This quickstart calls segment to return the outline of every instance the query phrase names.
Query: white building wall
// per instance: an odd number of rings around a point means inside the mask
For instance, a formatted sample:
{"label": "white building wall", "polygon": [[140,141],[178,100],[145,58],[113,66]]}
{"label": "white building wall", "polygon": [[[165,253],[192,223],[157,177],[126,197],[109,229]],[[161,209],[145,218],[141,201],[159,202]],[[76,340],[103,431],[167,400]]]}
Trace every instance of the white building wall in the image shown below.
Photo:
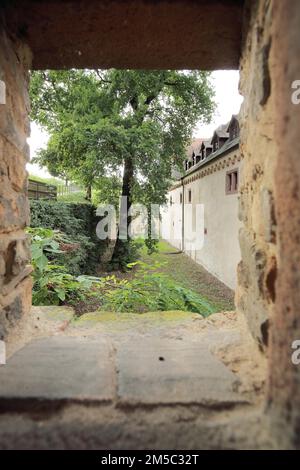
{"label": "white building wall", "polygon": [[169,192],[168,197],[168,201],[167,205],[162,208],[161,213],[161,237],[169,242],[173,246],[182,251],[182,206],[180,202],[180,193],[182,193],[182,188],[179,188]]}
{"label": "white building wall", "polygon": [[[204,168],[215,170],[206,175],[184,185],[184,195],[185,203],[188,204],[188,190],[192,190],[192,209],[193,219],[190,227],[187,226],[188,218],[187,213],[189,209],[185,205],[185,230],[184,251],[194,260],[203,266],[230,288],[235,289],[237,281],[237,265],[241,259],[238,235],[241,224],[238,219],[238,194],[226,194],[226,172],[238,168],[240,178],[243,163],[236,158],[231,158],[227,155],[218,160],[218,164],[212,162]],[[173,246],[182,249],[181,240],[174,240],[171,228],[177,225],[181,226],[182,220],[181,215],[177,221],[173,206],[169,205],[166,211],[162,215],[162,238],[167,231],[166,226],[171,224],[170,237],[166,238]],[[196,204],[203,204],[204,214],[203,224],[198,225],[197,239],[204,239],[202,248],[191,248],[188,241],[192,236],[191,231],[196,229],[195,218]],[[168,198],[172,197],[173,202],[179,202],[182,186],[169,192]],[[187,182],[196,173],[184,178]]]}

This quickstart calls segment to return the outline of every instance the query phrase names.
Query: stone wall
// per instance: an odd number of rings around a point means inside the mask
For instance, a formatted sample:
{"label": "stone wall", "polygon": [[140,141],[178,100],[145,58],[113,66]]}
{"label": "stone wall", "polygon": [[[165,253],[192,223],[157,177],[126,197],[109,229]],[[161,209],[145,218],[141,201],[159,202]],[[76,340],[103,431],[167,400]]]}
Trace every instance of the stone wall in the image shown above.
{"label": "stone wall", "polygon": [[[273,431],[281,440],[281,446],[300,446],[300,367],[291,363],[292,341],[300,338],[300,241],[300,174],[299,153],[300,107],[291,104],[291,82],[300,79],[300,41],[299,36],[300,0],[247,0],[245,10],[244,38],[242,48],[240,89],[245,98],[241,114],[241,152],[244,159],[239,214],[243,227],[240,233],[240,240],[242,261],[238,269],[238,287],[236,297],[238,309],[245,314],[252,333],[263,349],[269,347],[268,402]],[[191,41],[184,54],[178,52],[178,29],[174,27],[173,55],[167,51],[156,55],[160,48],[154,38],[156,28],[145,29],[143,21],[124,23],[124,39],[96,21],[89,37],[88,18],[95,18],[85,6],[79,11],[76,5],[72,9],[74,21],[62,21],[57,9],[58,2],[32,2],[24,2],[24,10],[11,16],[16,36],[30,38],[34,47],[36,67],[51,66],[100,66],[106,64],[116,67],[121,65],[166,67],[166,61],[171,66],[215,68],[224,62],[219,60],[228,55],[227,67],[235,66],[239,48],[239,32],[235,28],[237,14],[233,9],[225,34],[216,34],[221,22],[217,20],[225,17],[222,2],[206,2],[212,11],[200,9],[204,17],[204,36],[180,34]],[[29,154],[26,139],[29,133],[27,82],[27,70],[31,62],[30,54],[25,45],[6,36],[0,19],[0,79],[6,83],[6,104],[0,105],[0,338],[5,337],[9,329],[21,315],[29,310],[31,288],[28,245],[24,232],[29,215],[26,187],[25,162]],[[157,39],[169,47],[169,29],[162,24],[161,34]],[[190,23],[188,15],[183,15],[180,6],[185,2],[178,2],[180,26],[184,20],[190,30]],[[136,42],[136,25],[142,25],[145,41]],[[217,37],[222,41],[229,37],[228,48],[222,49],[211,38]],[[122,54],[112,55],[112,41],[116,39],[124,48],[114,48]],[[85,35],[80,36],[79,29],[72,26],[75,20],[85,28]],[[168,24],[170,20],[169,2],[163,2]],[[132,24],[132,42],[128,47],[128,29]],[[134,51],[130,63],[123,51]],[[107,49],[102,48],[102,39],[105,35]],[[36,8],[47,8],[43,16]],[[202,32],[197,21],[195,32]],[[145,54],[148,44],[153,52]],[[111,23],[120,26],[111,15]],[[228,35],[228,31],[236,31],[232,37]],[[89,52],[90,62],[84,63]],[[213,8],[217,8],[218,16],[214,15]],[[27,9],[31,3],[32,13]],[[69,23],[70,31],[65,30]]]}
{"label": "stone wall", "polygon": [[274,3],[274,20],[273,45],[277,60],[277,65],[274,70],[272,82],[275,96],[275,138],[278,148],[278,156],[275,173],[275,194],[278,246],[278,280],[276,284],[276,303],[272,320],[272,330],[270,338],[270,363],[269,401],[273,428],[277,436],[284,444],[300,448],[300,366],[292,363],[291,358],[293,341],[300,340],[300,183],[300,106],[292,103],[291,96],[293,91],[291,85],[296,80],[300,80],[300,2],[296,0],[281,0]]}
{"label": "stone wall", "polygon": [[27,197],[27,174],[25,170],[25,163],[29,156],[29,148],[26,140],[29,134],[30,125],[28,116],[29,106],[28,91],[28,73],[26,69],[30,64],[31,57],[26,47],[18,42],[14,42],[6,35],[0,17],[0,80],[5,83],[6,93],[6,104],[0,104],[0,339],[6,338],[9,330],[24,313],[28,312],[31,304],[31,281],[30,277],[31,267],[29,266],[30,252],[24,229],[29,219],[29,207]]}
{"label": "stone wall", "polygon": [[240,91],[245,99],[240,113],[241,135],[240,148],[244,163],[240,192],[239,217],[243,224],[240,234],[240,241],[242,260],[238,267],[238,288],[236,294],[236,303],[239,310],[245,314],[252,333],[263,349],[267,346],[268,340],[269,322],[273,312],[275,297],[275,285],[277,269],[277,244],[276,221],[274,199],[274,171],[278,152],[277,145],[274,139],[274,126],[275,98],[271,79],[273,63],[272,32],[272,2],[267,1],[251,2],[251,10],[245,9],[245,33],[241,63]]}
{"label": "stone wall", "polygon": [[268,353],[269,360],[267,406],[272,432],[277,438],[278,446],[285,448],[300,447],[300,366],[292,363],[292,341],[300,339],[300,245],[299,241],[300,227],[300,142],[299,138],[300,120],[300,106],[291,103],[292,81],[300,79],[300,37],[299,33],[300,15],[300,4],[298,0],[261,0],[257,2],[248,2],[249,9],[246,13],[245,33],[241,66],[241,91],[245,98],[242,114],[241,149],[244,156],[244,180],[241,191],[240,216],[244,226],[240,233],[242,260],[239,266],[239,284],[236,297],[238,309],[246,315],[252,333],[264,348],[269,342]]}

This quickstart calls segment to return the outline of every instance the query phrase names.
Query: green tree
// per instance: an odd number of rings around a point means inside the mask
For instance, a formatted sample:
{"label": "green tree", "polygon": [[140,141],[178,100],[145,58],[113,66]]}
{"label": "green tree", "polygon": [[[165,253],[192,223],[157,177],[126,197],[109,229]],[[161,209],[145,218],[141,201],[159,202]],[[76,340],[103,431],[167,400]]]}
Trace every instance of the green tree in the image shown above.
{"label": "green tree", "polygon": [[[197,71],[170,71],[118,70],[112,69],[107,71],[34,72],[31,81],[32,117],[42,125],[46,126],[51,135],[48,148],[40,153],[38,160],[49,168],[52,173],[56,171],[60,174],[68,174],[70,178],[86,186],[88,198],[98,179],[117,175],[121,167],[123,172],[121,193],[126,199],[126,206],[120,208],[120,216],[127,227],[131,222],[131,217],[126,214],[134,201],[146,203],[149,208],[151,203],[160,204],[164,202],[171,178],[171,171],[174,166],[181,167],[185,154],[185,147],[189,142],[196,123],[200,121],[206,123],[210,121],[214,109],[213,94],[209,73]],[[113,260],[117,264],[119,259],[125,256],[129,245],[118,237],[114,251]]]}

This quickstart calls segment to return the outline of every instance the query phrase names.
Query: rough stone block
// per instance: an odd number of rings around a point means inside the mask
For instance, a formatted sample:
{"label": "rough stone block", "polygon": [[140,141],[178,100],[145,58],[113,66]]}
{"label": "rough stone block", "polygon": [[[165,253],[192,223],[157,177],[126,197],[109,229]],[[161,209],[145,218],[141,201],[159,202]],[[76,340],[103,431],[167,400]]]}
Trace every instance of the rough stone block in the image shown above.
{"label": "rough stone block", "polygon": [[118,383],[118,398],[122,404],[146,404],[150,405],[183,403],[188,404],[194,403],[215,406],[223,404],[239,402],[242,398],[235,392],[238,382],[237,377],[209,352],[208,347],[192,342],[150,338],[150,339],[135,340],[134,344],[128,343],[119,345],[117,355]]}
{"label": "rough stone block", "polygon": [[25,400],[35,399],[47,401],[57,400],[62,401],[79,401],[83,400],[102,401],[112,400],[114,396],[114,371],[110,355],[110,344],[102,338],[91,338],[85,339],[74,337],[52,337],[34,341],[17,352],[8,360],[7,365],[0,368],[0,400]]}
{"label": "rough stone block", "polygon": [[24,279],[20,280],[20,282],[9,292],[4,294],[3,289],[4,288],[0,289],[0,339],[5,339],[16,323],[22,316],[28,314],[30,310],[31,306],[31,299],[32,281],[31,277],[27,275]]}

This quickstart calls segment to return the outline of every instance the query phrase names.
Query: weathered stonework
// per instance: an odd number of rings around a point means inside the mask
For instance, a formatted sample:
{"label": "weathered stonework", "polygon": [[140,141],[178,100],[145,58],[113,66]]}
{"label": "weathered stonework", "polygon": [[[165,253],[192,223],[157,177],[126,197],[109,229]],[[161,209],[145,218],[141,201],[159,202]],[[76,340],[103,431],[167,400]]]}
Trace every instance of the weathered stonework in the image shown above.
{"label": "weathered stonework", "polygon": [[18,42],[14,42],[6,35],[2,26],[0,31],[0,78],[5,84],[6,93],[5,104],[0,104],[0,339],[5,338],[14,324],[21,316],[29,311],[31,305],[30,252],[27,238],[23,230],[29,221],[29,206],[27,196],[27,174],[25,168],[25,164],[29,154],[27,139],[30,128],[29,124],[28,71],[30,64],[31,56],[26,46]]}
{"label": "weathered stonework", "polygon": [[[245,10],[245,33],[242,48],[240,88],[245,100],[240,117],[243,172],[239,213],[243,226],[240,235],[242,261],[238,269],[239,284],[236,296],[238,309],[245,314],[252,333],[263,349],[268,351],[269,362],[267,408],[271,421],[273,434],[277,436],[281,447],[300,447],[300,367],[291,363],[292,341],[300,338],[300,241],[300,159],[300,106],[291,104],[291,83],[300,79],[300,5],[299,0],[247,0]],[[0,80],[6,84],[6,104],[0,104],[0,338],[4,338],[18,318],[30,309],[31,283],[28,265],[29,253],[24,231],[29,215],[26,187],[25,163],[29,153],[26,139],[29,133],[28,71],[31,65],[31,55],[25,44],[30,39],[34,56],[34,68],[99,67],[103,66],[165,68],[173,67],[214,69],[223,66],[231,69],[237,64],[240,48],[240,34],[239,15],[244,2],[219,0],[202,2],[176,2],[176,8],[170,16],[170,2],[139,2],[138,10],[134,2],[102,2],[105,10],[99,9],[99,2],[94,1],[91,8],[84,2],[71,2],[68,9],[59,2],[37,2],[27,0],[23,2],[7,2],[15,11],[9,17],[10,24],[8,36],[0,20]],[[161,6],[160,22],[157,21],[157,3]]]}
{"label": "weathered stonework", "polygon": [[274,307],[274,283],[276,279],[276,258],[277,258],[275,205],[274,196],[274,171],[278,152],[276,143],[274,139],[274,126],[275,98],[272,86],[273,51],[272,46],[272,16],[273,2],[267,1],[249,2],[249,10],[245,10],[245,34],[240,68],[241,72],[240,90],[245,99],[240,113],[241,131],[241,152],[244,158],[244,163],[240,193],[239,217],[243,223],[243,227],[240,232],[240,241],[242,260],[238,267],[238,287],[236,295],[236,302],[239,310],[245,314],[252,333],[263,349],[267,346],[269,321]]}
{"label": "weathered stonework", "polygon": [[23,38],[27,41],[33,53],[33,69],[97,68],[141,68],[145,69],[174,68],[230,69],[238,67],[242,24],[243,0],[204,0],[199,1],[173,0],[88,0],[48,1],[25,0],[14,2],[7,0],[7,20],[11,31]]}
{"label": "weathered stonework", "polygon": [[300,144],[299,136],[300,120],[300,106],[291,104],[292,82],[300,79],[300,38],[299,34],[300,4],[298,0],[262,0],[248,3],[250,11],[241,64],[241,91],[245,98],[242,111],[241,150],[244,155],[244,169],[240,203],[240,217],[244,224],[240,234],[242,261],[239,267],[239,285],[236,297],[238,308],[246,315],[251,331],[264,348],[268,344],[269,369],[268,374],[267,409],[270,418],[272,434],[277,437],[278,445],[283,448],[300,448],[300,367],[292,363],[292,342],[300,338],[300,317],[299,313],[300,297],[300,245],[299,241],[300,227],[300,166],[299,162]]}
{"label": "weathered stonework", "polygon": [[270,339],[270,363],[269,402],[272,421],[272,428],[284,445],[300,448],[300,365],[294,365],[291,359],[293,341],[300,339],[300,206],[300,140],[299,136],[300,122],[300,105],[293,104],[291,99],[293,82],[300,79],[300,36],[299,32],[300,16],[300,2],[296,0],[283,0],[274,2],[274,21],[273,46],[276,51],[277,65],[272,76],[272,84],[275,96],[275,138],[278,149],[278,155],[275,173],[275,189],[274,193],[276,210],[278,245],[278,278],[276,284],[276,302],[272,322],[272,327]]}

